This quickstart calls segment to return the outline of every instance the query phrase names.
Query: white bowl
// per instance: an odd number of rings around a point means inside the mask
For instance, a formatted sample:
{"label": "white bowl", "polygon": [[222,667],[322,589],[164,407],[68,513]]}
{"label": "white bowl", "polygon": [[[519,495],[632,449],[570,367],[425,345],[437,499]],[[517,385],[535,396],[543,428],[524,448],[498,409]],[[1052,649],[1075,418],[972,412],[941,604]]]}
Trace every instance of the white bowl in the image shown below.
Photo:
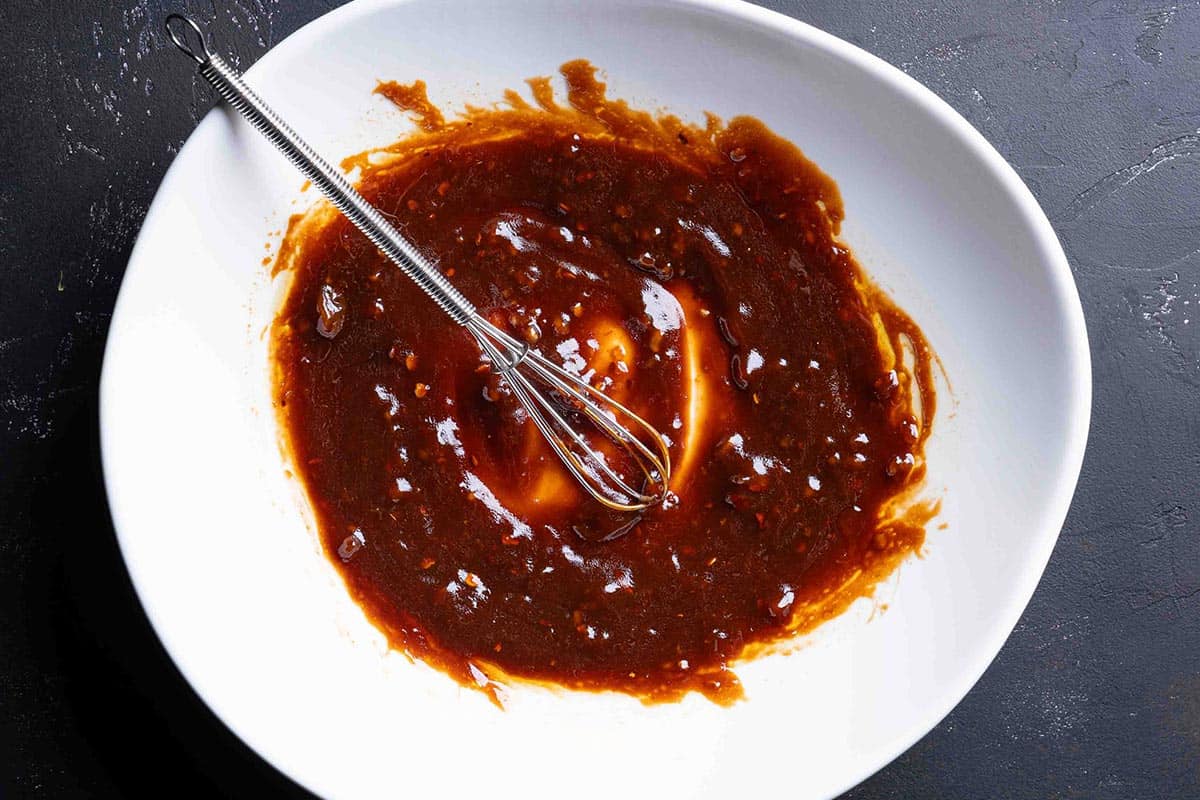
{"label": "white bowl", "polygon": [[609,0],[605,3],[359,0],[317,20],[279,45],[249,71],[248,80],[325,153],[337,157],[391,140],[409,124],[370,92],[378,79],[427,79],[433,100],[449,107],[494,101],[504,89],[582,55],[607,70],[611,93],[645,107],[665,106],[685,116],[752,114],[797,144],[840,183],[849,216],[844,231],[866,268],[924,328],[951,378],[928,449],[931,488],[944,495],[943,528],[930,530],[925,557],[908,561],[879,594],[885,613],[866,600],[816,632],[792,655],[766,657],[738,668],[749,699],[725,709],[693,696],[677,704],[647,707],[625,696],[516,689],[505,712],[436,671],[387,650],[318,548],[294,484],[285,477],[269,395],[266,337],[276,291],[261,263],[269,236],[297,209],[299,178],[252,130],[223,108],[205,117],[166,175],[131,257],[111,327],[101,387],[103,461],[113,518],[133,583],[159,636],[187,679],[224,722],[273,765],[319,795],[355,797],[477,791],[494,797],[601,796],[725,797],[783,790],[790,796],[829,797],[870,775],[934,726],[976,681],[1008,635],[1037,583],[1068,508],[1084,450],[1090,403],[1089,356],[1080,305],[1062,249],[1032,196],[1001,157],[950,107],[896,69],[846,43],[784,16],[725,0]]}

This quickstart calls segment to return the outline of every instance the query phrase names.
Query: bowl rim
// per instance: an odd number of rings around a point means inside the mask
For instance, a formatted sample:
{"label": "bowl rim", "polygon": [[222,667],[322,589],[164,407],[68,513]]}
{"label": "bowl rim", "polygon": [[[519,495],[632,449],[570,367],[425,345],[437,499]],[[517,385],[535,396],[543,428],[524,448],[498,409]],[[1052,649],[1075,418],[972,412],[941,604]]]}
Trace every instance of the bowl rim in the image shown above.
{"label": "bowl rim", "polygon": [[[956,679],[948,683],[923,715],[914,715],[900,733],[848,775],[833,797],[865,781],[934,729],[962,700],[996,658],[1028,604],[1044,572],[1070,508],[1083,463],[1090,425],[1092,398],[1091,356],[1082,305],[1066,255],[1044,211],[1013,168],[977,129],[935,93],[893,65],[855,45],[800,20],[739,0],[656,0],[664,8],[689,12],[701,11],[783,35],[794,44],[811,46],[866,72],[941,123],[978,158],[1015,206],[1049,272],[1051,291],[1066,331],[1065,349],[1069,360],[1069,426],[1063,438],[1063,463],[1030,550],[1028,565],[993,616],[984,644],[967,656]],[[113,406],[120,390],[108,366],[122,341],[117,323],[130,300],[124,278],[117,295],[105,345],[99,387],[100,458],[106,495],[116,539],[136,596],[154,631],[179,672],[217,718],[262,759],[311,792],[324,788],[274,762],[257,737],[220,713],[205,682],[181,656],[176,637],[156,609],[142,577],[148,566],[138,561],[127,521],[136,498],[121,482],[114,452],[121,448],[112,431]],[[245,73],[252,82],[262,63],[282,59],[333,29],[362,16],[410,4],[418,0],[353,0],[304,24],[261,56]],[[166,171],[139,230],[153,228],[164,204],[163,197],[183,188],[180,164],[222,114],[219,106],[209,111],[185,141]],[[126,264],[133,265],[144,258],[145,240],[140,231]]]}

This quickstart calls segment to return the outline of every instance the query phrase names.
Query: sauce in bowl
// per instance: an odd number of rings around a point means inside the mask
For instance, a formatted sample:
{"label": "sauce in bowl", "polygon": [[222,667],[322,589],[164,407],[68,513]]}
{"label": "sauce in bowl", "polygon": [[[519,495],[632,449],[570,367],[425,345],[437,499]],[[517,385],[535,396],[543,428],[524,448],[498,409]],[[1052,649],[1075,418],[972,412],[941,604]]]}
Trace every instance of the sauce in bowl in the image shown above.
{"label": "sauce in bowl", "polygon": [[742,696],[731,663],[783,643],[845,609],[921,546],[932,507],[914,500],[924,474],[923,448],[935,413],[931,350],[917,325],[873,286],[837,233],[844,211],[837,186],[796,148],[750,117],[695,126],[610,99],[587,61],[564,64],[566,103],[556,100],[547,79],[532,80],[533,105],[509,91],[505,105],[447,120],[425,98],[424,85],[380,84],[379,92],[418,117],[422,131],[393,145],[346,161],[360,170],[360,191],[424,251],[485,316],[627,405],[668,437],[674,467],[667,502],[635,517],[606,511],[577,487],[470,338],[325,203],[293,222],[276,265],[291,277],[288,293],[272,329],[277,410],[291,459],[311,502],[323,544],[356,600],[394,646],[494,695],[505,680],[525,679],[574,688],[619,690],[653,702],[697,691],[721,703]]}

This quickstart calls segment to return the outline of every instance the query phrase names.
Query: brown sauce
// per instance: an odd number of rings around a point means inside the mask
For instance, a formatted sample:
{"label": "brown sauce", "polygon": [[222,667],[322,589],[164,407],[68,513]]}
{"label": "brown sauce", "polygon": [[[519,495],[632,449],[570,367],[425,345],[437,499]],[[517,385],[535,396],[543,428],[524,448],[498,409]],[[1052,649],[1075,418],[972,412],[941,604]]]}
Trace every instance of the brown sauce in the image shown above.
{"label": "brown sauce", "polygon": [[481,362],[476,345],[347,223],[324,205],[293,223],[277,263],[292,279],[272,332],[277,407],[290,457],[312,504],[323,545],[358,603],[394,646],[496,696],[502,682],[522,679],[575,688],[619,690],[649,701],[675,699],[694,689],[721,703],[742,696],[730,664],[782,644],[841,611],[921,546],[931,507],[913,502],[924,473],[923,446],[935,411],[930,349],[916,324],[872,286],[837,233],[844,212],[836,184],[790,144],[750,117],[695,127],[609,99],[589,63],[566,63],[567,103],[559,105],[547,78],[531,81],[535,105],[509,91],[503,105],[448,121],[426,99],[423,85],[381,84],[378,91],[419,118],[423,132],[345,163],[361,169],[361,191],[434,260],[482,313],[640,412],[671,440],[673,497],[612,542],[594,541],[629,520],[601,511],[572,482],[504,386]]}

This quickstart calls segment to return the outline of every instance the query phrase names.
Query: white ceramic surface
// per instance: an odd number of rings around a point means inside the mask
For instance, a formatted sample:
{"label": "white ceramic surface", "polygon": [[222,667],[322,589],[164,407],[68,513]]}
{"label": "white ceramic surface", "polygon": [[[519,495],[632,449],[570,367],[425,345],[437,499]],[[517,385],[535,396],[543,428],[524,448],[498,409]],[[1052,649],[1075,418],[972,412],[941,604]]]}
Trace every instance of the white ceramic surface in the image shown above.
{"label": "white ceramic surface", "polygon": [[276,292],[261,266],[265,244],[295,210],[300,180],[258,136],[224,109],[208,115],[181,151],[161,186],[131,258],[111,327],[101,389],[103,458],[111,508],[123,553],[146,612],[180,670],[221,719],[270,762],[318,794],[341,797],[427,796],[465,792],[493,797],[746,796],[828,797],[887,763],[940,720],[976,681],[1008,635],[1037,583],[1066,513],[1081,462],[1089,417],[1090,371],[1083,316],[1066,261],[1048,222],[1023,184],[981,136],[943,102],[895,69],[842,41],[774,13],[722,0],[563,2],[556,0],[360,0],[323,17],[281,43],[249,71],[247,79],[324,152],[336,157],[391,140],[410,124],[371,92],[377,78],[427,79],[433,100],[449,107],[492,101],[506,88],[581,55],[607,70],[611,93],[647,107],[664,105],[685,116],[753,114],[799,145],[841,184],[848,212],[846,235],[870,271],[924,327],[952,381],[928,449],[931,487],[944,493],[943,530],[931,530],[925,558],[908,562],[881,592],[885,614],[863,600],[791,655],[765,658],[739,668],[749,699],[728,709],[691,696],[680,704],[646,707],[624,696],[515,690],[504,712],[430,668],[388,652],[318,550],[294,486],[285,478],[270,404],[264,335]]}

